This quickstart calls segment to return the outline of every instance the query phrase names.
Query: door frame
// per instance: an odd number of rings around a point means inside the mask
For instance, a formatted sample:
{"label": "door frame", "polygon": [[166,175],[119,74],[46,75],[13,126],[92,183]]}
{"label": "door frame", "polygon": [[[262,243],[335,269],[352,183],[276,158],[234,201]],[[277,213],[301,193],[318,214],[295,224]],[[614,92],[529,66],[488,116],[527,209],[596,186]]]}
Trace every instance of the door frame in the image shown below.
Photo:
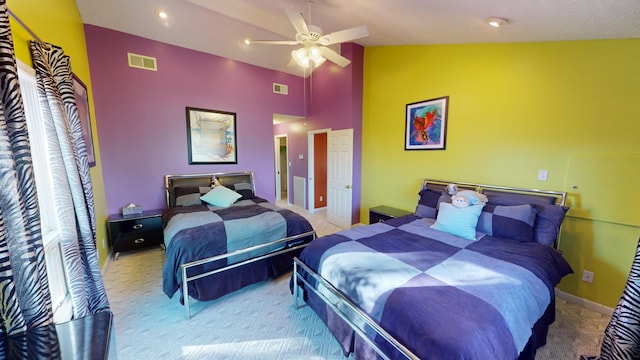
{"label": "door frame", "polygon": [[315,158],[314,143],[314,135],[321,133],[327,133],[331,132],[331,128],[326,128],[322,129],[312,130],[308,132],[308,169],[307,184],[308,182],[307,191],[307,209],[310,213],[314,213],[316,211],[315,206],[315,190],[313,185],[314,173]]}
{"label": "door frame", "polygon": [[[288,167],[288,158],[289,160],[288,152],[289,150],[287,134],[278,134],[274,136],[274,157],[275,161],[274,163],[275,191],[275,201],[281,200],[282,188],[281,177],[282,165],[280,159],[280,139],[283,138],[285,139],[286,147],[286,159],[287,163],[284,165]],[[287,197],[289,193],[289,181],[288,170],[287,172],[286,182],[287,192]],[[286,199],[288,204],[290,202]]]}

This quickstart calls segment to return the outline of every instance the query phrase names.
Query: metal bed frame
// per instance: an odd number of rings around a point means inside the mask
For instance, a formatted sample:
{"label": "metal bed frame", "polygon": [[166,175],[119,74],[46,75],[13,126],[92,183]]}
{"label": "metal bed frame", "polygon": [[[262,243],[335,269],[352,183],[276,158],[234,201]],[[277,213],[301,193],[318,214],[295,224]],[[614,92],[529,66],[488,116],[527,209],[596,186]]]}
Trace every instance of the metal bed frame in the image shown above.
{"label": "metal bed frame", "polygon": [[460,188],[472,190],[482,193],[485,190],[494,190],[506,193],[522,194],[526,195],[545,196],[555,197],[560,200],[556,205],[564,205],[567,197],[567,192],[547,190],[533,189],[511,187],[495,185],[490,185],[466,182],[455,182],[451,181],[430,179],[424,178],[421,183],[422,183],[421,189],[434,185],[438,187],[446,188],[447,185],[454,183]]}
{"label": "metal bed frame", "polygon": [[[304,248],[309,243],[296,243],[286,246],[289,242],[306,237],[312,236],[312,241],[316,239],[316,231],[310,231],[301,234],[276,240],[271,242],[253,246],[251,247],[190,262],[181,265],[182,289],[182,293],[187,321],[191,318],[189,297],[188,290],[188,283],[195,280],[265,259]],[[172,189],[179,185],[184,186],[210,186],[217,180],[223,185],[229,185],[239,180],[248,180],[255,194],[255,184],[252,172],[249,171],[245,172],[224,173],[202,174],[178,175],[165,175],[166,202],[168,207],[173,206]],[[269,247],[277,244],[283,244],[285,248],[252,258],[220,268],[191,276],[187,276],[188,269],[201,265],[228,258],[234,256]]]}
{"label": "metal bed frame", "polygon": [[[343,305],[352,312],[361,320],[401,354],[408,359],[416,360],[420,358],[413,353],[387,332],[353,302],[320,275],[311,269],[297,257],[295,257],[293,272],[293,290],[294,302],[296,309],[304,307],[304,290],[309,290],[319,297],[323,302],[353,330],[383,359],[390,359],[389,355],[384,353],[355,321],[344,311],[337,304]],[[461,189],[473,190],[479,192],[486,190],[494,190],[499,192],[539,196],[549,196],[558,198],[557,205],[565,205],[567,192],[520,188],[464,182],[455,182],[443,180],[437,180],[424,178],[421,182],[421,189],[428,187],[445,190],[448,184],[454,183]],[[300,274],[299,270],[305,272],[315,280],[318,286],[320,286],[339,300],[335,303],[319,290]],[[300,298],[303,302],[301,306]],[[301,288],[304,283],[305,287]]]}

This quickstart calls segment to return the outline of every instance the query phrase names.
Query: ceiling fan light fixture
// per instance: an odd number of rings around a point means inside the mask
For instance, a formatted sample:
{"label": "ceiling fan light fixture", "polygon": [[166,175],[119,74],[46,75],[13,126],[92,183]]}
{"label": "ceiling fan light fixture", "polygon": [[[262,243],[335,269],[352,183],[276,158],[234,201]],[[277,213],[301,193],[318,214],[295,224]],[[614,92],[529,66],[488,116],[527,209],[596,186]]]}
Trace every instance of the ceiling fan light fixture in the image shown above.
{"label": "ceiling fan light fixture", "polygon": [[317,64],[319,62],[324,61],[324,59],[322,56],[320,49],[314,46],[313,46],[308,49],[309,56],[312,61]]}
{"label": "ceiling fan light fixture", "polygon": [[[296,31],[295,40],[250,40],[250,44],[299,45],[303,45],[299,49],[291,51],[291,59],[290,64],[294,63],[304,68],[308,68],[311,66],[318,67],[327,60],[342,67],[348,66],[351,62],[350,60],[331,49],[326,46],[352,41],[370,35],[365,25],[333,32],[329,34],[324,34],[321,28],[307,23],[301,13],[285,9],[286,14]],[[305,0],[309,3],[309,7],[314,0]],[[309,22],[311,17],[309,14]]]}
{"label": "ceiling fan light fixture", "polygon": [[297,50],[293,50],[291,53],[292,59],[300,66],[304,68],[308,68],[309,66],[310,61],[309,57],[305,48],[301,48]]}
{"label": "ceiling fan light fixture", "polygon": [[307,48],[302,48],[295,50],[291,52],[292,59],[300,66],[304,68],[308,68],[312,61],[316,68],[321,65],[326,59],[322,55],[320,49],[314,46]]}
{"label": "ceiling fan light fixture", "polygon": [[507,24],[508,22],[508,20],[503,18],[495,17],[490,17],[485,20],[485,22],[488,24],[493,27],[499,28],[500,27]]}

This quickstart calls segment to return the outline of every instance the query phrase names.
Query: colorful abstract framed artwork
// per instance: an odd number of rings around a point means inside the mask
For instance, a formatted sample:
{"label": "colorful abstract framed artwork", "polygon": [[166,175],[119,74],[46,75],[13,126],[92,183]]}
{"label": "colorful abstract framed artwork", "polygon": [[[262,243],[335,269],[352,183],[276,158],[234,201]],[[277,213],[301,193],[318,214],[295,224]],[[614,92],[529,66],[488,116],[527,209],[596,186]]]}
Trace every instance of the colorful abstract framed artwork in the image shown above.
{"label": "colorful abstract framed artwork", "polygon": [[88,93],[86,85],[74,74],[72,73],[73,90],[78,110],[83,137],[85,141],[89,167],[93,167],[96,166],[95,152],[93,143]]}
{"label": "colorful abstract framed artwork", "polygon": [[405,150],[444,150],[446,147],[446,131],[448,119],[448,102],[449,96],[412,103],[406,105],[405,142]]}
{"label": "colorful abstract framed artwork", "polygon": [[237,164],[236,123],[236,113],[223,111],[186,107],[187,128],[188,156],[189,164]]}

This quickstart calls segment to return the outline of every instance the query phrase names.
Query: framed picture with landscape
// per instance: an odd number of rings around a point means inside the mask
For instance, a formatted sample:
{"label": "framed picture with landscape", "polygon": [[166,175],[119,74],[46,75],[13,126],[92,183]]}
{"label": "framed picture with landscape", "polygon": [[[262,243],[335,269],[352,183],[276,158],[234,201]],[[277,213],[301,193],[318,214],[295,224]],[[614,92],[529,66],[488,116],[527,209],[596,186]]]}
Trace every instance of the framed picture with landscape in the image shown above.
{"label": "framed picture with landscape", "polygon": [[186,109],[188,153],[189,164],[237,164],[236,127],[236,113],[223,111],[203,109],[199,108],[187,107]]}
{"label": "framed picture with landscape", "polygon": [[448,119],[448,96],[438,98],[412,103],[406,105],[405,142],[405,150],[444,150],[446,147],[446,131]]}

